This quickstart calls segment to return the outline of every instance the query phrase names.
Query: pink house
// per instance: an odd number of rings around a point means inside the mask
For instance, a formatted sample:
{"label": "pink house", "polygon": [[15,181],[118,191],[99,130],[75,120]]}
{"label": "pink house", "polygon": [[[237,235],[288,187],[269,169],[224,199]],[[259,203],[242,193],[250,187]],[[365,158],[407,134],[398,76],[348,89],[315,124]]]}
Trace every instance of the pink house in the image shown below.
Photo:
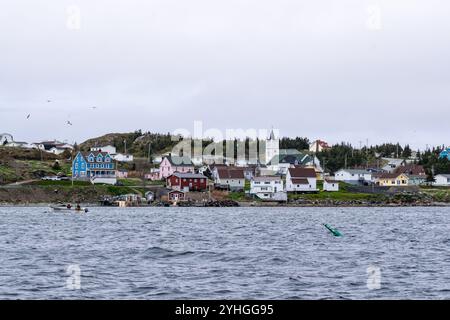
{"label": "pink house", "polygon": [[164,156],[159,168],[159,177],[161,180],[166,178],[170,176],[175,172],[184,173],[194,173],[194,166],[189,157],[183,157],[168,155],[169,156]]}

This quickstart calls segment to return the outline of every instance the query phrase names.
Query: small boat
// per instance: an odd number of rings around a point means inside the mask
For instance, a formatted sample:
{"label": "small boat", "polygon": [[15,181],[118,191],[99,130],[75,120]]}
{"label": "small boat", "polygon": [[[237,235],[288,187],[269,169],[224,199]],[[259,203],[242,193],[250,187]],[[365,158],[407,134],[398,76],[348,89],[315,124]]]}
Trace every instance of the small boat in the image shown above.
{"label": "small boat", "polygon": [[59,206],[51,206],[49,207],[55,211],[68,211],[83,212],[87,213],[89,211],[88,208],[79,208],[75,207]]}

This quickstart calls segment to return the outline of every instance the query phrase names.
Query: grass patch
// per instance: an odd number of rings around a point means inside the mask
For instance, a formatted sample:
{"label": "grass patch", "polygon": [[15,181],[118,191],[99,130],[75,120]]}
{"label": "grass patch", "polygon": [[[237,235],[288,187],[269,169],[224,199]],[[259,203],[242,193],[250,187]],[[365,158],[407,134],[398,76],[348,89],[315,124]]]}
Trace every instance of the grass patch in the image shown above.
{"label": "grass patch", "polygon": [[142,180],[138,178],[127,178],[125,179],[118,179],[116,180],[124,185],[122,186],[138,186],[142,185]]}
{"label": "grass patch", "polygon": [[108,193],[114,196],[117,196],[125,194],[132,194],[136,193],[136,190],[133,189],[128,187],[116,186],[112,186],[110,185],[105,187]]}
{"label": "grass patch", "polygon": [[[72,181],[55,181],[45,180],[41,180],[39,181],[35,181],[30,183],[30,185],[47,186],[72,186]],[[73,185],[76,186],[91,186],[92,184],[88,181],[73,181]]]}
{"label": "grass patch", "polygon": [[228,194],[228,198],[231,200],[236,201],[242,201],[246,200],[246,196],[244,192],[231,192]]}

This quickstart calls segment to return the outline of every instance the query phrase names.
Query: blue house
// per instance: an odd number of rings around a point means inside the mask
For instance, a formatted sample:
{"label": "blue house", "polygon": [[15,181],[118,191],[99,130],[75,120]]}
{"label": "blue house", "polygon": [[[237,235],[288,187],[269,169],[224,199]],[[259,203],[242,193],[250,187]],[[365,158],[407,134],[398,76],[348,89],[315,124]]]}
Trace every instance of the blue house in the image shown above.
{"label": "blue house", "polygon": [[440,153],[440,157],[438,158],[442,159],[447,158],[449,161],[450,159],[450,148],[446,148],[448,149],[444,150]]}
{"label": "blue house", "polygon": [[77,179],[82,180],[96,178],[116,178],[116,167],[114,162],[112,158],[109,153],[105,152],[95,151],[91,151],[89,152],[79,152],[74,159],[72,165],[72,173],[73,179]]}

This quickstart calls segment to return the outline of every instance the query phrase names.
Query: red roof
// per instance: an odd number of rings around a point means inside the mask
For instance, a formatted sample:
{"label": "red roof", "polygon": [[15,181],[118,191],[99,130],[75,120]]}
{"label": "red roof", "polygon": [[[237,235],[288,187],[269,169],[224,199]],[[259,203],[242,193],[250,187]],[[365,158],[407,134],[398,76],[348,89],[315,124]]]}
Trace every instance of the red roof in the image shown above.
{"label": "red roof", "polygon": [[403,174],[412,175],[426,175],[426,173],[424,168],[422,165],[412,164],[406,164],[408,165],[401,166],[397,168],[395,172],[398,174],[405,173]]}
{"label": "red roof", "polygon": [[219,178],[224,179],[244,179],[244,172],[242,169],[232,168],[234,169],[224,168],[218,168],[218,174]]}
{"label": "red roof", "polygon": [[307,168],[297,167],[295,168],[289,168],[289,171],[291,178],[316,178],[316,173],[314,169],[312,168]]}

